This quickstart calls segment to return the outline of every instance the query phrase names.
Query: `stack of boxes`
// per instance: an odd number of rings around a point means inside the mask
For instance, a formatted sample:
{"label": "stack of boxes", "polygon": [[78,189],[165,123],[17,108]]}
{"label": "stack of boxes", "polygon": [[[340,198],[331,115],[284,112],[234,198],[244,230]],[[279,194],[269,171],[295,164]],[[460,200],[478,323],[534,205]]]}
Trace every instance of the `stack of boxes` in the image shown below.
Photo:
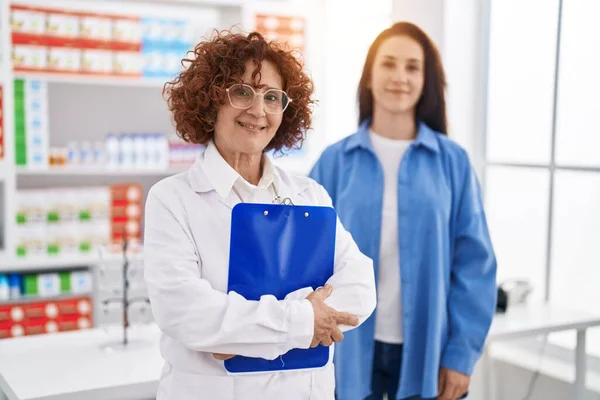
{"label": "stack of boxes", "polygon": [[26,166],[29,168],[46,168],[48,164],[48,126],[47,95],[47,83],[37,80],[26,80],[16,79],[14,83],[15,129],[15,161],[17,166]]}
{"label": "stack of boxes", "polygon": [[0,274],[0,303],[10,300],[17,301],[24,299],[39,298],[46,298],[69,295],[79,295],[92,293],[92,279],[91,272],[86,269],[77,270],[54,272],[32,273],[19,274],[19,273]]}
{"label": "stack of boxes", "polygon": [[191,47],[194,39],[193,33],[189,22],[184,20],[149,18],[146,17],[141,20],[143,30],[142,43],[142,53],[144,68],[143,75],[146,77],[170,77],[178,73],[181,69],[181,59]]}
{"label": "stack of boxes", "polygon": [[71,271],[66,271],[42,273],[30,274],[25,274],[21,276],[21,297],[55,297],[63,295],[78,295],[91,293],[92,289],[92,280],[90,271],[86,270],[75,270]]}
{"label": "stack of boxes", "polygon": [[68,271],[19,274],[15,273],[9,274],[7,280],[5,275],[0,274],[0,285],[5,281],[10,285],[8,298],[1,294],[7,291],[0,290],[0,339],[4,338],[89,328],[93,325],[93,312],[92,301],[89,295],[92,291],[92,279],[91,272],[86,269]]}
{"label": "stack of boxes", "polygon": [[35,189],[20,190],[17,194],[16,237],[16,254],[19,258],[87,255],[108,249],[116,252],[120,252],[124,237],[128,238],[131,252],[138,251],[141,245],[142,234],[143,190],[141,184],[120,184],[104,187]]}
{"label": "stack of boxes", "polygon": [[43,71],[41,72],[140,77],[170,77],[181,70],[180,60],[193,43],[194,34],[189,21],[185,20],[116,15],[73,11],[61,9],[36,7],[21,5],[11,5],[11,20],[13,51],[13,66],[16,71]]}
{"label": "stack of boxes", "polygon": [[284,44],[291,50],[296,50],[303,54],[305,50],[305,30],[306,23],[304,17],[261,14],[255,15],[255,22],[256,30],[271,40]]}
{"label": "stack of boxes", "polygon": [[93,310],[91,298],[86,296],[53,301],[44,301],[0,304],[0,338],[17,337],[25,335],[30,335],[90,328],[93,324]]}
{"label": "stack of boxes", "polygon": [[119,184],[111,186],[111,243],[113,251],[118,251],[122,248],[123,240],[126,237],[128,241],[128,249],[134,252],[140,250],[142,235],[143,190],[142,185],[136,184]]}
{"label": "stack of boxes", "polygon": [[109,187],[87,187],[83,188],[34,189],[17,191],[16,240],[16,255],[21,258],[72,255],[96,254],[99,250],[108,248],[111,229],[110,218],[110,209],[111,195]]}

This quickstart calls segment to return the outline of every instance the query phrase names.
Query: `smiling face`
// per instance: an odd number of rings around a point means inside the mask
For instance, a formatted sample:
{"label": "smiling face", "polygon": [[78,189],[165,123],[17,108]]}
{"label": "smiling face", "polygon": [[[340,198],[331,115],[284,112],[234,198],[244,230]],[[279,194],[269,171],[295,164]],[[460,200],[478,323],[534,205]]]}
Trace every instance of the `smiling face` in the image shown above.
{"label": "smiling face", "polygon": [[[233,107],[228,98],[218,111],[214,134],[214,142],[221,152],[232,154],[260,155],[274,137],[281,124],[283,114],[269,114],[265,112],[263,96],[257,96],[249,109],[244,110]],[[253,81],[252,74],[256,67],[254,61],[250,60],[245,63],[245,72],[242,78],[244,83],[252,86],[257,93],[262,94],[269,89],[283,90],[282,76],[278,73],[274,64],[266,60],[262,62],[260,82]]]}
{"label": "smiling face", "polygon": [[373,96],[375,112],[383,112],[393,114],[413,113],[422,93],[425,79],[424,51],[418,42],[407,36],[393,36],[383,42],[377,52],[373,65],[369,86]]}

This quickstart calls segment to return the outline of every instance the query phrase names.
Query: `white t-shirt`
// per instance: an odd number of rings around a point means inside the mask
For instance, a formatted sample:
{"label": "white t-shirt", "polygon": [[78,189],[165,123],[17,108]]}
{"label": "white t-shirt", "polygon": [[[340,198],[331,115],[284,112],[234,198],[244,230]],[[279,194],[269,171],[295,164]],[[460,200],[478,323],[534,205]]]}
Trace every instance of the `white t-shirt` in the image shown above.
{"label": "white t-shirt", "polygon": [[370,131],[370,139],[383,170],[384,178],[384,185],[378,279],[377,286],[377,299],[375,339],[382,342],[396,344],[403,343],[401,289],[398,229],[398,173],[401,160],[413,140],[400,140],[387,138]]}

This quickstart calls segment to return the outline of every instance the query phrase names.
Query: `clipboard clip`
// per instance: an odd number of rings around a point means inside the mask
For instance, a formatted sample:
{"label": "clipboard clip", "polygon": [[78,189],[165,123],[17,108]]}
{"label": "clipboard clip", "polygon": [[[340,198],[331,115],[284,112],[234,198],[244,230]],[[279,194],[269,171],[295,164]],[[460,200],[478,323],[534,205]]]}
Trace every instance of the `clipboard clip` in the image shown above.
{"label": "clipboard clip", "polygon": [[272,202],[273,204],[286,205],[294,205],[292,200],[289,197],[281,198],[282,197],[278,195],[274,197]]}

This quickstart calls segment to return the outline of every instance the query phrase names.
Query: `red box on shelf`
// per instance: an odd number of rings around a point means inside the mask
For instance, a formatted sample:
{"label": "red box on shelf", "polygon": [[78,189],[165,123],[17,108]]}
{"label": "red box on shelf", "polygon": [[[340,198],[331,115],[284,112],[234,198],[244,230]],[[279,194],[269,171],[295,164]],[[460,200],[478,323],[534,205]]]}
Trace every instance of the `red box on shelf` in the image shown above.
{"label": "red box on shelf", "polygon": [[25,304],[23,305],[25,320],[46,319],[46,303],[31,303],[29,304]]}
{"label": "red box on shelf", "polygon": [[53,47],[67,47],[76,48],[80,47],[80,16],[78,12],[61,9],[45,9],[46,15],[46,45]]}
{"label": "red box on shelf", "polygon": [[22,324],[12,323],[0,323],[0,339],[23,336],[26,333]]}
{"label": "red box on shelf", "polygon": [[11,5],[11,20],[10,22],[12,34],[12,43],[17,45],[22,44],[43,46],[46,45],[46,23],[47,15],[45,9],[37,7],[21,5]]}
{"label": "red box on shelf", "polygon": [[141,52],[142,34],[142,27],[140,18],[133,16],[112,16],[112,33],[111,48],[114,50]]}
{"label": "red box on shelf", "polygon": [[18,304],[9,304],[1,305],[0,303],[0,323],[16,323],[20,322],[25,319],[25,314],[22,305]]}
{"label": "red box on shelf", "polygon": [[0,305],[0,338],[13,337],[25,335],[31,335],[89,328],[93,326],[93,309],[91,297],[84,296],[64,299],[21,303]]}
{"label": "red box on shelf", "polygon": [[9,338],[11,335],[11,324],[5,323],[1,323],[0,321],[0,339],[2,339]]}
{"label": "red box on shelf", "polygon": [[134,78],[141,78],[143,70],[142,43],[142,28],[141,19],[136,16],[109,15],[54,8],[43,8],[15,5],[11,5],[11,20],[13,51],[13,67],[15,71],[26,72],[38,72],[78,74],[89,76],[114,76]]}
{"label": "red box on shelf", "polygon": [[71,316],[86,316],[91,318],[93,311],[92,302],[89,297],[82,297],[84,298],[79,298],[64,300],[57,302],[58,310],[58,319],[59,319]]}
{"label": "red box on shelf", "polygon": [[6,305],[1,305],[0,303],[0,324],[7,323],[11,321],[12,321],[11,315],[10,312],[10,306]]}
{"label": "red box on shelf", "polygon": [[61,317],[56,321],[59,332],[60,331],[67,331],[85,329],[91,328],[93,324],[92,322],[91,315],[75,315],[71,316]]}
{"label": "red box on shelf", "polygon": [[137,183],[131,184],[116,184],[111,186],[111,243],[114,251],[119,251],[123,243],[124,236],[126,237],[130,245],[129,250],[137,251],[141,243],[142,232],[143,196],[143,189],[141,185]]}

